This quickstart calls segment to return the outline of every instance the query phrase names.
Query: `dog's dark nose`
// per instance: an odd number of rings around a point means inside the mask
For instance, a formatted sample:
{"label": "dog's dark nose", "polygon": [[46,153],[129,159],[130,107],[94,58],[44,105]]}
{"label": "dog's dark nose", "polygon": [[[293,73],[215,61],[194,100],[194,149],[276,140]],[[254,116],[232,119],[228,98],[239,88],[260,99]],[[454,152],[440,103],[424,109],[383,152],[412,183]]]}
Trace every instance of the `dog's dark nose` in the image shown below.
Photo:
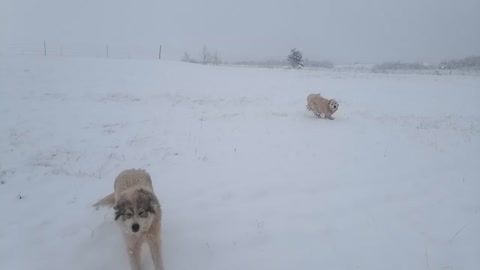
{"label": "dog's dark nose", "polygon": [[139,224],[135,223],[132,225],[132,231],[134,232],[138,232],[139,230]]}

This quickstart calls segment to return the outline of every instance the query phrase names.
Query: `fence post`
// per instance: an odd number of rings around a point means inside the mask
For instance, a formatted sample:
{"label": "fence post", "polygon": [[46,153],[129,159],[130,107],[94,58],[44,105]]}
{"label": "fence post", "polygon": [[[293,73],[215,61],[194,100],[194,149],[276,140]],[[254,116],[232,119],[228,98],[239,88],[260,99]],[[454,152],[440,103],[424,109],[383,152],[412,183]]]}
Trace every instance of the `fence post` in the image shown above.
{"label": "fence post", "polygon": [[109,48],[107,43],[106,50],[106,58],[109,58]]}
{"label": "fence post", "polygon": [[159,50],[159,54],[158,58],[160,61],[161,57],[161,53],[162,47],[160,44]]}
{"label": "fence post", "polygon": [[44,56],[48,55],[47,54],[46,47],[46,42],[44,39]]}

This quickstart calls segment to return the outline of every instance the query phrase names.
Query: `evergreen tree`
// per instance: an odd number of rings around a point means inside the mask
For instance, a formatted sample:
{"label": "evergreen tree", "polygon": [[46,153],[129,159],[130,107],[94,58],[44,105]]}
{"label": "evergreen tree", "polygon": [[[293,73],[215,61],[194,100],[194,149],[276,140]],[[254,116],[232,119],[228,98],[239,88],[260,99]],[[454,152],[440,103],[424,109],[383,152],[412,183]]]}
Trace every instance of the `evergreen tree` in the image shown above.
{"label": "evergreen tree", "polygon": [[288,56],[287,60],[292,67],[296,69],[299,69],[303,67],[303,56],[301,52],[295,48],[293,48]]}

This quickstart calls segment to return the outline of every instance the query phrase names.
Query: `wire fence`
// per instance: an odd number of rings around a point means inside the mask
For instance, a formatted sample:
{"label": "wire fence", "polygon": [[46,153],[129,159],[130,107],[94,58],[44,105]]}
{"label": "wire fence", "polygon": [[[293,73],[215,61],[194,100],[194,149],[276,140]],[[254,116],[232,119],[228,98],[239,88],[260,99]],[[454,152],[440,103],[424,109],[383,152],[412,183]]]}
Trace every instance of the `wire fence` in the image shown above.
{"label": "wire fence", "polygon": [[68,44],[50,43],[47,41],[43,41],[36,43],[18,43],[0,44],[0,55],[9,56],[42,56],[65,57],[85,57],[104,58],[127,59],[162,59],[162,46],[160,45],[148,47],[144,46],[128,46],[116,44],[97,44],[93,45],[89,44]]}

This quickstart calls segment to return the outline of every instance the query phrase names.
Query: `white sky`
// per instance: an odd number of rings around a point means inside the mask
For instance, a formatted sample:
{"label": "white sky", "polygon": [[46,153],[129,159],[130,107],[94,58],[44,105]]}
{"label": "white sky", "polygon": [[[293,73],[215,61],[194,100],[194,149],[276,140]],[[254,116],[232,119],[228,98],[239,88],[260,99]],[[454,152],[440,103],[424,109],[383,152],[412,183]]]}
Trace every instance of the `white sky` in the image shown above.
{"label": "white sky", "polygon": [[295,0],[243,0],[239,1],[221,0],[156,1],[152,0],[0,0],[0,42],[4,44],[21,44],[42,43],[44,39],[50,44],[61,44],[67,47],[102,44],[156,48],[162,43],[164,56],[170,59],[179,59],[185,50],[197,57],[203,45],[219,51],[225,60],[261,60],[269,58],[284,59],[291,48],[295,47],[303,51],[305,57],[318,60],[329,59],[337,63],[361,62],[366,63],[398,60],[436,62],[443,59],[457,58],[473,55],[480,55],[480,0]]}

